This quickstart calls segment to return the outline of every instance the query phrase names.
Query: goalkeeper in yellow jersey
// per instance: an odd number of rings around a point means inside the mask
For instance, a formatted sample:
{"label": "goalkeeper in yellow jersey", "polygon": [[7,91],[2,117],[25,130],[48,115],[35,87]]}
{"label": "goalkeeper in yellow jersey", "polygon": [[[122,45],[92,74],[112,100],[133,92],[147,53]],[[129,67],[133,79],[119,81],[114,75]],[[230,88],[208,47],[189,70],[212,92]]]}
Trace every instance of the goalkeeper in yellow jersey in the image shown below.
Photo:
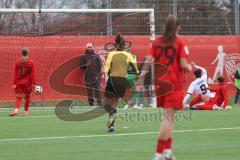
{"label": "goalkeeper in yellow jersey", "polygon": [[109,53],[106,62],[105,71],[109,76],[106,86],[105,91],[105,97],[103,103],[104,108],[105,110],[109,115],[108,121],[107,122],[108,132],[113,132],[114,130],[114,125],[117,111],[116,108],[117,107],[119,98],[123,98],[125,94],[126,89],[128,88],[129,84],[126,77],[127,77],[128,67],[129,63],[133,65],[133,69],[137,75],[139,73],[138,68],[136,62],[132,57],[126,50],[125,40],[122,36],[118,34],[115,38],[115,46],[116,46],[115,50]]}

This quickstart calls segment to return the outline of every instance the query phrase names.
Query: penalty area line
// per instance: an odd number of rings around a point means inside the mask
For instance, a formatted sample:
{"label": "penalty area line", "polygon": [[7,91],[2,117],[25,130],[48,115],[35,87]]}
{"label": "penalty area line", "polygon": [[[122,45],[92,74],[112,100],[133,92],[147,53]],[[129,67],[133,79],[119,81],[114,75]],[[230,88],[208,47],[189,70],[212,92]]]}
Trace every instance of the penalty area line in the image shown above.
{"label": "penalty area line", "polygon": [[[86,135],[72,136],[68,136],[50,137],[44,137],[26,138],[22,138],[4,139],[0,139],[0,142],[4,142],[19,141],[27,141],[44,140],[49,140],[66,139],[83,138],[88,138],[105,137],[110,137],[127,136],[141,135],[145,135],[156,134],[160,132],[136,132],[134,133],[129,133],[115,134],[111,134],[93,135]],[[195,132],[202,132],[215,131],[232,130],[240,130],[240,127],[232,127],[228,128],[215,128],[201,129],[183,130],[178,130],[174,131],[174,133],[178,133]]]}

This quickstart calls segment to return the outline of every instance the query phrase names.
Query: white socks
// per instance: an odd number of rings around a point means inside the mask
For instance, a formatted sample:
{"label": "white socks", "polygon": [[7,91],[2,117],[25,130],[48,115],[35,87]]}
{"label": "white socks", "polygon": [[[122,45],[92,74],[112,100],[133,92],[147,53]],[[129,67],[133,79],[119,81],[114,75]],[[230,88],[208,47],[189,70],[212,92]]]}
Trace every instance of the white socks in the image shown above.
{"label": "white socks", "polygon": [[153,160],[163,160],[164,156],[163,158],[163,154],[157,153],[155,153],[155,159]]}
{"label": "white socks", "polygon": [[165,151],[161,154],[159,153],[155,153],[155,159],[158,160],[164,160],[165,158],[169,159],[174,156],[173,155],[173,154],[171,149],[168,149],[164,150]]}
{"label": "white socks", "polygon": [[173,156],[172,151],[171,149],[168,149],[164,150],[163,154],[165,158],[169,159]]}

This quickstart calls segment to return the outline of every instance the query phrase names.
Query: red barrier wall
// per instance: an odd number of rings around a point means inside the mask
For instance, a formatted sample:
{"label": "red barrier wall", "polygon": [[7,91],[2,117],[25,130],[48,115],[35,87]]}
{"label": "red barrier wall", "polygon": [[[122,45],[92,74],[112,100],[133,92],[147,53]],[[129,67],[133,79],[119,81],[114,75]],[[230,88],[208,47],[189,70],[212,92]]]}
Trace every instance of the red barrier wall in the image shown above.
{"label": "red barrier wall", "polygon": [[[49,100],[53,99],[76,98],[81,98],[78,96],[74,96],[58,93],[49,87],[49,77],[53,71],[65,62],[79,55],[83,54],[86,43],[90,42],[94,44],[95,47],[100,48],[105,44],[113,40],[113,37],[95,36],[66,37],[62,36],[34,37],[21,37],[7,36],[9,37],[0,36],[0,91],[0,101],[9,101],[13,100],[14,93],[12,89],[11,90],[13,75],[13,67],[16,61],[20,56],[21,47],[28,47],[30,52],[30,58],[34,60],[36,64],[36,68],[37,82],[43,86],[43,97],[34,95],[33,99],[39,100],[42,99]],[[216,65],[210,65],[217,55],[217,49],[219,45],[223,45],[224,51],[227,55],[240,54],[240,45],[239,47],[240,37],[234,36],[184,36],[185,43],[188,47],[190,52],[189,58],[193,60],[197,64],[206,68],[211,78],[214,73]],[[130,52],[138,54],[138,61],[145,55],[148,54],[149,47],[150,45],[148,36],[127,36],[126,40],[134,42]],[[76,85],[82,84],[82,79],[83,75],[81,71],[77,69],[69,75],[65,81],[66,83]],[[193,79],[191,74],[187,74],[186,88]],[[233,65],[239,65],[239,59],[235,57],[234,61],[237,62]],[[232,86],[230,94],[234,93],[234,89]],[[226,68],[224,65],[224,73],[226,76]]]}

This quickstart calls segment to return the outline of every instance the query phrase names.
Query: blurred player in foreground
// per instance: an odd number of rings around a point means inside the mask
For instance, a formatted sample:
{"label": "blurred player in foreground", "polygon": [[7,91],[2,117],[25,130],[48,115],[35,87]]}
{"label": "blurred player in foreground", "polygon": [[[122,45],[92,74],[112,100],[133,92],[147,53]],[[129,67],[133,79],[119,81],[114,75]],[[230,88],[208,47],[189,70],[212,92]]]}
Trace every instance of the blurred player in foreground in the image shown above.
{"label": "blurred player in foreground", "polygon": [[193,105],[191,108],[199,110],[220,110],[231,109],[231,106],[227,106],[229,99],[228,93],[228,89],[227,82],[226,84],[223,76],[220,76],[217,78],[218,84],[217,88],[210,88],[210,91],[216,93],[215,97],[208,99],[210,100],[199,104]]}
{"label": "blurred player in foreground", "polygon": [[[185,109],[190,108],[190,106],[192,106],[202,101],[208,101],[211,95],[210,89],[209,91],[208,88],[207,77],[207,73],[206,69],[205,69],[201,67],[196,65],[192,62],[192,63],[194,67],[195,68],[194,73],[195,80],[191,83],[189,87],[186,96],[184,97],[183,104]],[[196,95],[190,103],[189,104],[190,99],[193,95],[193,94]]]}
{"label": "blurred player in foreground", "polygon": [[128,52],[126,52],[125,42],[124,38],[120,35],[118,33],[115,38],[116,47],[114,51],[110,52],[107,58],[106,62],[105,71],[109,76],[106,86],[105,91],[105,98],[103,104],[106,111],[109,115],[109,118],[107,123],[108,131],[109,132],[113,132],[114,130],[114,124],[116,116],[116,111],[117,113],[116,106],[117,108],[119,98],[123,98],[124,95],[126,90],[129,86],[129,84],[127,78],[127,74],[129,62],[132,65],[136,73],[139,73],[138,68],[136,62],[133,58],[131,54]]}
{"label": "blurred player in foreground", "polygon": [[28,54],[29,52],[27,48],[23,48],[21,52],[21,59],[17,61],[15,65],[14,78],[13,85],[13,89],[15,89],[16,98],[15,99],[15,105],[14,112],[10,113],[9,116],[14,116],[18,115],[22,99],[23,98],[25,98],[24,113],[25,116],[28,116],[28,111],[30,103],[30,96],[32,92],[34,84],[35,85],[36,85],[35,76],[35,66],[32,60],[28,58]]}
{"label": "blurred player in foreground", "polygon": [[[154,41],[151,48],[151,54],[154,59],[156,64],[160,64],[165,66],[168,68],[168,72],[161,77],[156,77],[156,75],[159,75],[157,69],[155,72],[155,80],[154,82],[157,86],[159,79],[161,79],[168,82],[172,84],[173,90],[164,95],[157,95],[157,107],[163,107],[163,117],[161,126],[160,133],[158,137],[156,148],[155,160],[173,160],[175,159],[173,155],[172,148],[172,137],[174,125],[174,121],[175,117],[174,116],[176,111],[183,108],[183,103],[184,93],[183,89],[184,75],[185,71],[189,72],[192,71],[192,67],[187,61],[187,55],[185,51],[185,47],[182,39],[176,36],[179,28],[180,28],[178,23],[176,17],[172,15],[169,15],[166,22],[165,26],[165,30],[162,36]],[[146,65],[143,66],[143,70],[147,71],[152,58],[148,57],[146,61]],[[143,80],[140,79],[139,82],[141,84]],[[139,77],[142,77],[143,72]],[[163,85],[158,87],[164,87]]]}

